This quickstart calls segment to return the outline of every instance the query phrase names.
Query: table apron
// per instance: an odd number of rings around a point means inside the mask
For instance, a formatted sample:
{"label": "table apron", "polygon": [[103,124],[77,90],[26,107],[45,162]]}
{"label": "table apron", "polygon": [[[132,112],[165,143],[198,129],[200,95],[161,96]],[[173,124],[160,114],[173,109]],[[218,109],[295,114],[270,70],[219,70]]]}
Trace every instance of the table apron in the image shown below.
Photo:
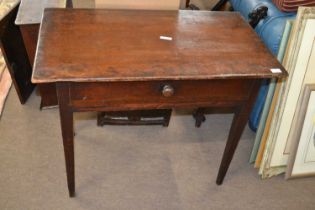
{"label": "table apron", "polygon": [[[182,108],[189,108],[214,106],[229,107],[240,105],[248,99],[250,92],[255,80],[253,79],[217,79],[215,80],[202,80],[158,81],[139,81],[135,82],[131,81],[125,82],[72,82],[68,83],[69,87],[69,106],[75,111],[106,111],[146,109]],[[162,90],[165,85],[170,86],[174,91],[173,95],[167,97],[163,95]]]}

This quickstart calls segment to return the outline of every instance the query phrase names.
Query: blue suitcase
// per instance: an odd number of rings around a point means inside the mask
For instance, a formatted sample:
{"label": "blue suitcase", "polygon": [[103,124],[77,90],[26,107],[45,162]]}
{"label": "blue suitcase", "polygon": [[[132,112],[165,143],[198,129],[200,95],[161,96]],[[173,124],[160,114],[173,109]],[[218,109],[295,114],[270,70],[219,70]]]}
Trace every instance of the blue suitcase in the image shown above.
{"label": "blue suitcase", "polygon": [[[248,21],[249,19],[248,15],[253,11],[262,6],[266,6],[268,9],[267,16],[259,22],[255,29],[256,32],[273,55],[277,55],[284,28],[287,20],[295,17],[297,13],[285,13],[278,10],[271,0],[229,0],[234,10],[240,12],[244,19]],[[266,79],[263,83],[253,109],[250,116],[249,123],[249,127],[254,131],[256,131],[258,126],[262,110],[264,106],[265,101],[268,89],[269,82]]]}

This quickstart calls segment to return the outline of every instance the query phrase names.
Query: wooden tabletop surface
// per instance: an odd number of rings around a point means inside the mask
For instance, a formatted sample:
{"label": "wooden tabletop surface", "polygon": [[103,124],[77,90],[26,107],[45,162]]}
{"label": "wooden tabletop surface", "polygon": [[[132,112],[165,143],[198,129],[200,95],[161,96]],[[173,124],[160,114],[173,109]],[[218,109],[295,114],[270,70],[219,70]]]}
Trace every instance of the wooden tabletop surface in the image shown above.
{"label": "wooden tabletop surface", "polygon": [[[42,83],[62,81],[74,81],[78,82],[93,81],[125,81],[203,79],[224,78],[266,78],[287,76],[287,73],[265,46],[253,30],[243,19],[239,13],[229,12],[183,11],[150,11],[87,9],[45,9],[40,32],[38,46],[32,80],[35,83]],[[272,73],[270,69],[281,69],[280,73]],[[163,40],[159,36],[171,37],[173,40]]]}

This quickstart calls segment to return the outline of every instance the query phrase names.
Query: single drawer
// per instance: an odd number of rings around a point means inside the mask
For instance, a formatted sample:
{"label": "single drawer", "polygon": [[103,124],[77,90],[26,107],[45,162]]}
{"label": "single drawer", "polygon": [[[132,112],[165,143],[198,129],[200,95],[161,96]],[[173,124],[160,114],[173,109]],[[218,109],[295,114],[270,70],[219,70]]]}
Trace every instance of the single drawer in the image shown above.
{"label": "single drawer", "polygon": [[70,103],[74,108],[93,107],[104,107],[104,109],[115,110],[119,110],[139,108],[147,109],[148,108],[173,108],[177,107],[194,106],[198,107],[201,106],[220,105],[220,106],[237,104],[247,99],[249,91],[255,80],[233,79],[223,79],[221,80],[191,80],[169,81],[115,82],[103,82],[71,83],[70,88]]}

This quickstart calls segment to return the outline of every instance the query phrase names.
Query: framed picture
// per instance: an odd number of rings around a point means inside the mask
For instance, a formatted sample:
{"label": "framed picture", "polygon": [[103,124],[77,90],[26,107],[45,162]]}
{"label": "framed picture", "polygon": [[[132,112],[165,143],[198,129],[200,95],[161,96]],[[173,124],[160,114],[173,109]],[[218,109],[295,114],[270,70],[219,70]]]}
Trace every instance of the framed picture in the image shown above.
{"label": "framed picture", "polygon": [[310,85],[305,86],[302,98],[302,103],[298,110],[296,127],[293,133],[293,140],[291,145],[291,149],[286,174],[286,179],[297,177],[308,176],[315,175],[315,84]]}
{"label": "framed picture", "polygon": [[[269,84],[266,98],[260,121],[258,127],[256,134],[253,148],[251,154],[250,159],[250,163],[257,162],[258,168],[260,165],[260,161],[262,157],[262,155],[260,152],[258,159],[257,156],[258,154],[261,146],[264,147],[265,141],[266,138],[263,138],[263,136],[265,129],[269,127],[270,123],[268,120],[268,115],[272,108],[272,102],[274,95],[278,95],[275,92],[277,83],[277,79],[272,79]],[[288,20],[286,23],[284,31],[281,40],[277,56],[278,61],[282,63],[284,55],[286,50],[289,37],[293,23],[293,20]]]}
{"label": "framed picture", "polygon": [[289,76],[280,90],[278,101],[276,107],[277,111],[272,120],[267,139],[267,143],[269,150],[264,150],[263,163],[260,168],[260,173],[264,179],[280,173],[284,173],[287,165],[291,147],[292,133],[291,129],[295,129],[297,108],[301,102],[302,89],[306,83],[315,83],[315,71],[314,64],[310,58],[315,56],[315,8],[309,7],[300,7],[290,35],[288,46],[283,62],[283,64],[289,73]]}

